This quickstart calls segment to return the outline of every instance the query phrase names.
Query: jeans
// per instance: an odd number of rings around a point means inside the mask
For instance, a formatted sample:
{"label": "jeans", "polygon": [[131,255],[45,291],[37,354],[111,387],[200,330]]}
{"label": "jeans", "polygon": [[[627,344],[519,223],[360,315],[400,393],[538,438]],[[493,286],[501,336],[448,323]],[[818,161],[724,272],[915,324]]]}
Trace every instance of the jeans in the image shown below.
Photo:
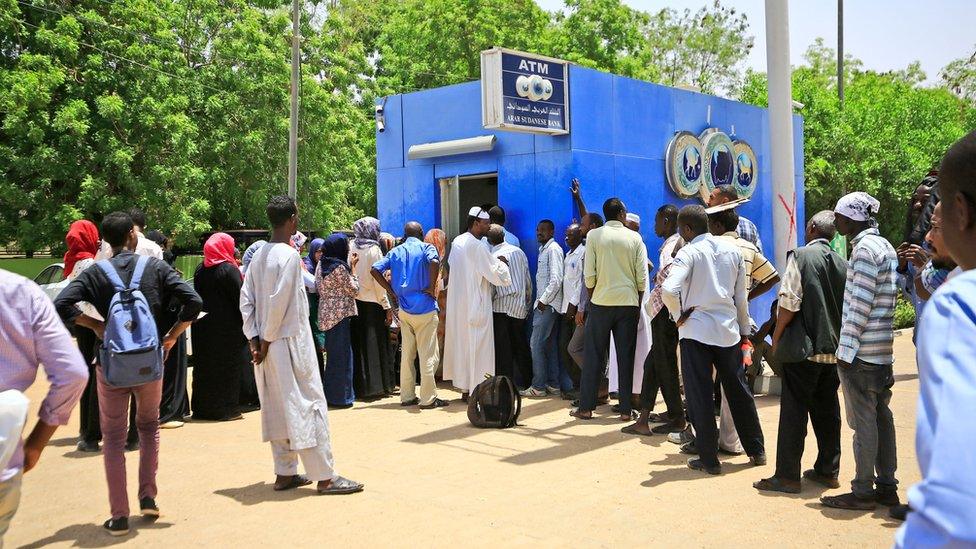
{"label": "jeans", "polygon": [[816,436],[819,452],[813,469],[825,477],[838,478],[841,451],[840,444],[840,411],[838,395],[839,381],[836,364],[805,362],[782,364],[783,385],[778,433],[775,477],[787,480],[800,481],[802,457],[807,430],[808,416]]}
{"label": "jeans", "polygon": [[856,358],[850,369],[839,368],[839,375],[845,398],[845,408],[848,425],[854,430],[853,448],[855,457],[856,472],[851,489],[857,497],[870,498],[875,494],[875,485],[878,492],[895,492],[897,484],[895,473],[897,467],[896,442],[893,418],[889,405],[892,394],[891,389],[894,383],[892,365],[881,365],[868,363]]}
{"label": "jeans", "polygon": [[97,371],[100,423],[103,436],[103,454],[112,518],[120,518],[129,516],[124,449],[126,440],[127,420],[130,395],[134,396],[137,406],[136,425],[139,435],[139,498],[150,497],[155,498],[157,494],[156,476],[158,465],[159,439],[159,408],[162,392],[162,380],[126,388],[113,387],[105,383],[100,366]]}
{"label": "jeans", "polygon": [[556,388],[560,387],[560,372],[558,342],[558,321],[560,316],[554,308],[547,305],[542,311],[535,309],[533,316],[532,333],[530,342],[533,376],[531,386],[538,390],[545,390],[547,386]]}

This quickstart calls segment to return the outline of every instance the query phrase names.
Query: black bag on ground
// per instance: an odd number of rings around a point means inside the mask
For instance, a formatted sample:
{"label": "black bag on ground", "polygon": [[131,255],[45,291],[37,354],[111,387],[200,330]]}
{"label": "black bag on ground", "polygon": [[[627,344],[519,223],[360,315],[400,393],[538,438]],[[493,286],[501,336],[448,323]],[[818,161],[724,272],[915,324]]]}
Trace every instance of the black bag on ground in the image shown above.
{"label": "black bag on ground", "polygon": [[476,386],[469,396],[467,415],[472,425],[479,428],[507,428],[516,426],[521,409],[521,397],[515,384],[508,376],[492,376]]}

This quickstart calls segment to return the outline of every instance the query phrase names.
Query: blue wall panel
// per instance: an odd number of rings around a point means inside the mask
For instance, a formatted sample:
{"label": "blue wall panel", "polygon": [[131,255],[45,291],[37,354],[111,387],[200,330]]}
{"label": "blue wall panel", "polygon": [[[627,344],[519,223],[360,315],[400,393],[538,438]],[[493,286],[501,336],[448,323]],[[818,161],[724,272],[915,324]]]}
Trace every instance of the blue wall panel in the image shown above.
{"label": "blue wall panel", "polygon": [[498,201],[506,211],[506,228],[520,239],[523,249],[532,249],[531,243],[535,241],[536,210],[535,203],[535,171],[536,155],[531,154],[503,156],[498,161]]}
{"label": "blue wall panel", "polygon": [[616,76],[614,80],[612,112],[613,128],[613,140],[612,149],[615,154],[643,157],[653,159],[664,159],[667,145],[674,132],[672,95],[669,88],[629,78]]}
{"label": "blue wall panel", "polygon": [[[533,135],[508,132],[495,132],[482,128],[481,113],[480,82],[461,84],[402,95],[403,115],[403,134],[402,153],[405,159],[410,145],[495,134],[498,139],[493,154],[500,155],[532,153],[536,142]],[[444,159],[422,159],[418,160],[406,160],[406,165],[421,165],[442,162]]]}
{"label": "blue wall panel", "polygon": [[[614,156],[607,153],[597,153],[586,151],[574,150],[572,157],[572,172],[570,178],[561,183],[559,190],[565,194],[561,199],[573,200],[569,189],[572,178],[577,178],[581,181],[582,197],[588,210],[602,214],[602,205],[605,200],[616,195],[614,180]],[[581,214],[574,208],[571,215],[578,219]]]}
{"label": "blue wall panel", "polygon": [[573,65],[570,69],[570,124],[572,149],[611,153],[613,144],[613,118],[612,114],[613,88],[613,75]]}
{"label": "blue wall panel", "polygon": [[397,233],[404,223],[403,204],[403,188],[406,168],[391,168],[377,171],[377,217],[381,222],[381,226],[394,228]]}
{"label": "blue wall panel", "polygon": [[[728,128],[726,121],[726,111],[727,103],[720,98],[689,91],[674,89],[672,93],[673,117],[675,131],[689,131],[697,135],[707,127],[717,127],[727,132]],[[711,121],[709,124],[709,107],[711,107]]]}
{"label": "blue wall panel", "polygon": [[[383,133],[376,133],[377,148],[376,159],[378,169],[403,167],[405,158],[403,145],[402,96],[395,95],[386,98],[384,108],[385,126],[387,130]],[[376,103],[381,105],[382,99]]]}
{"label": "blue wall panel", "polygon": [[[438,185],[434,177],[432,166],[414,166],[403,169],[403,224],[407,221],[417,221],[421,223],[425,231],[435,226],[439,207],[439,192]],[[397,235],[402,234],[402,223],[400,224],[386,227],[387,231]]]}

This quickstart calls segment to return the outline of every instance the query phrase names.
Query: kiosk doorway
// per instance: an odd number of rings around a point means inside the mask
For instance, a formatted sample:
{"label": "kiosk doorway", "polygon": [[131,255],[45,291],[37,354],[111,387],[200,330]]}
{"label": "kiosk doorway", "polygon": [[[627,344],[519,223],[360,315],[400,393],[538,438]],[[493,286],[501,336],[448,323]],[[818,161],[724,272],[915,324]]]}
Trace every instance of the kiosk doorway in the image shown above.
{"label": "kiosk doorway", "polygon": [[458,176],[440,179],[441,225],[447,236],[448,242],[465,230],[468,212],[471,207],[487,204],[496,205],[498,198],[498,188],[497,173],[493,174],[482,174],[470,176]]}

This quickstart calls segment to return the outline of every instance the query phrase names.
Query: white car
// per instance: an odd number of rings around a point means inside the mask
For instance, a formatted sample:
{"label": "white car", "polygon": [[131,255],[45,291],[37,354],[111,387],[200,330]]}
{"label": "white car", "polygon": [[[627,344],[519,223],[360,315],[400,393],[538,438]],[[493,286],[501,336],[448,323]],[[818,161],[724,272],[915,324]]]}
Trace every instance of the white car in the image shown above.
{"label": "white car", "polygon": [[68,283],[67,279],[62,281],[64,268],[64,263],[56,263],[46,267],[34,278],[34,282],[39,285],[48,297],[53,301]]}

